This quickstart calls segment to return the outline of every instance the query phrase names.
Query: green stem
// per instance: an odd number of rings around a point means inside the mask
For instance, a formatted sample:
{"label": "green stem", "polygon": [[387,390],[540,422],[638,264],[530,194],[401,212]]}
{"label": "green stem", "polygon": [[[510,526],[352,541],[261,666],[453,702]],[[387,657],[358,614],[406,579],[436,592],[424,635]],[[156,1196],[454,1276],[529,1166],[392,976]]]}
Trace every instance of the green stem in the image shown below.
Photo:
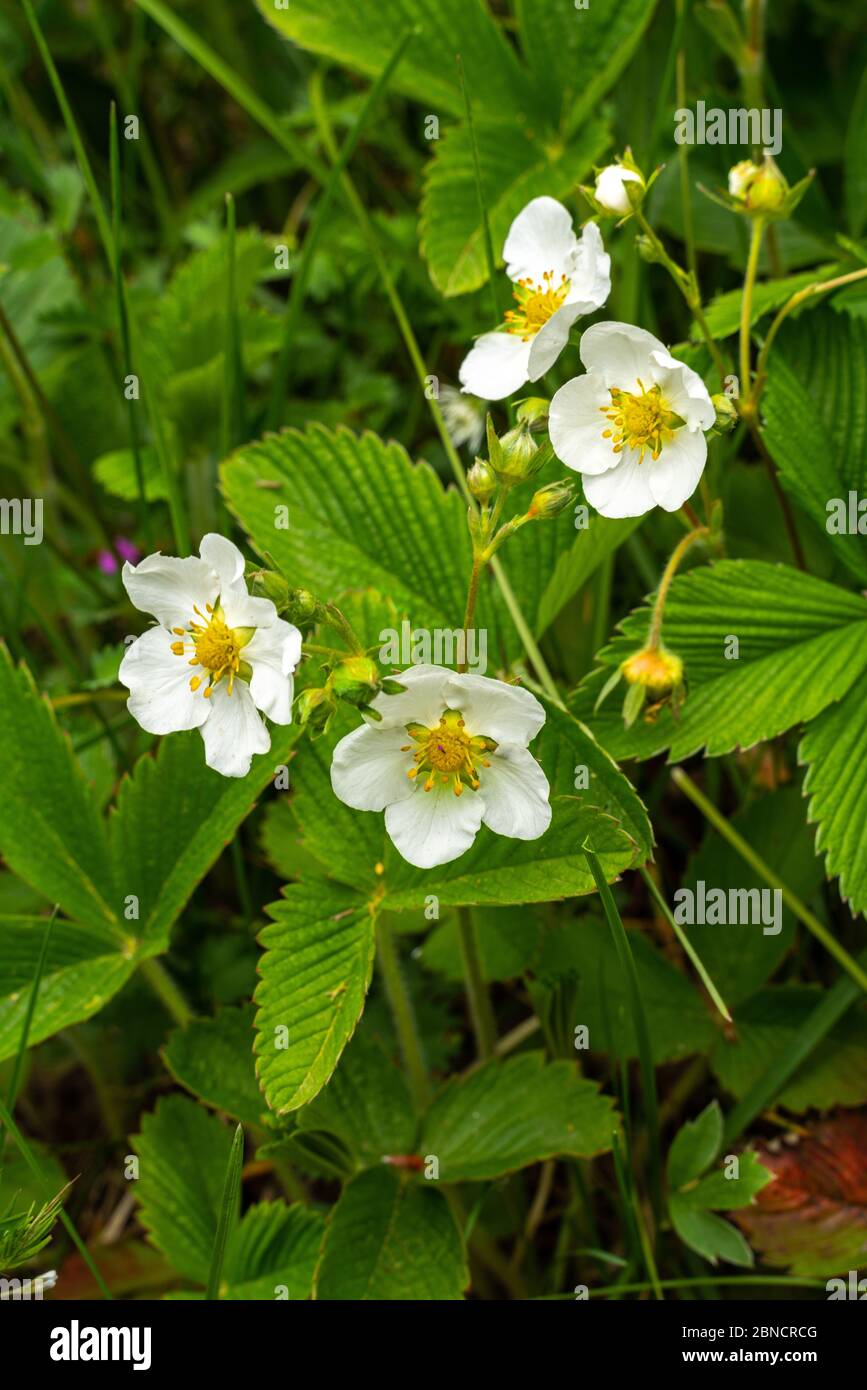
{"label": "green stem", "polygon": [[401,1050],[407,1070],[410,1089],[416,1111],[421,1114],[430,1101],[430,1085],[419,1032],[411,999],[406,985],[392,928],[384,918],[380,917],[376,925],[378,962]]}
{"label": "green stem", "polygon": [[683,557],[692,544],[710,534],[708,527],[698,526],[684,536],[675,548],[664,570],[654,603],[647,645],[650,650],[656,650],[660,644],[664,609],[671,584]]}
{"label": "green stem", "polygon": [[144,978],[158,996],[170,1015],[179,1026],[184,1027],[193,1019],[194,1015],[178,986],[155,956],[140,960],[139,969]]}
{"label": "green stem", "polygon": [[[684,143],[679,146],[678,155],[684,234],[688,267],[698,294],[697,263],[695,245],[693,214],[690,193],[688,162],[688,145]],[[676,0],[676,21],[680,37],[676,59],[676,99],[678,109],[686,108],[686,74],[685,70],[686,58],[683,34],[686,6],[686,0]]]}
{"label": "green stem", "polygon": [[652,897],[672,928],[684,951],[692,963],[719,1013],[727,1022],[732,1023],[731,1014],[692,944],[680,925],[676,920],[657,886],[645,867],[641,867],[639,872]]}
{"label": "green stem", "polygon": [[740,411],[747,415],[755,413],[751,401],[750,334],[752,315],[752,301],[758,266],[764,223],[764,219],[757,216],[752,221],[750,244],[741,303],[739,351],[740,377]]}
{"label": "green stem", "polygon": [[220,1283],[227,1241],[238,1212],[244,1149],[244,1139],[243,1126],[238,1123],[234,1134],[226,1171],[211,1262],[205,1296],[206,1300],[213,1301],[219,1298]]}
{"label": "green stem", "polygon": [[824,282],[817,282],[795,293],[778,312],[771,324],[766,338],[758,356],[753,393],[753,404],[756,405],[762,391],[767,373],[767,363],[772,345],[785,319],[807,299],[859,280],[867,276],[867,269],[862,269]]}
{"label": "green stem", "polygon": [[867,973],[851,955],[843,948],[832,934],[761,858],[708,799],[683,769],[674,768],[671,775],[674,781],[719,833],[770,887],[780,891],[782,899],[796,917],[834,958],[863,991],[867,992]]}
{"label": "green stem", "polygon": [[457,909],[459,941],[464,971],[464,978],[479,1058],[485,1060],[494,1054],[497,1038],[495,1022],[489,994],[482,971],[475,925],[469,908],[462,906]]}

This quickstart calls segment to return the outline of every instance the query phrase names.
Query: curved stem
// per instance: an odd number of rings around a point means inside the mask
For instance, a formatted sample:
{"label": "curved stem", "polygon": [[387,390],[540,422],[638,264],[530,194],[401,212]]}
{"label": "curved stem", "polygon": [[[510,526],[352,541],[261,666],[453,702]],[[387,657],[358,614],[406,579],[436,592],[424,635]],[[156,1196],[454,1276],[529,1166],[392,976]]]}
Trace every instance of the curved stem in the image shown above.
{"label": "curved stem", "polygon": [[795,293],[780,309],[772,322],[758,357],[753,395],[753,406],[757,403],[762,390],[767,372],[767,363],[772,345],[784,321],[793,311],[810,298],[867,277],[867,267],[824,282],[817,282]]}
{"label": "curved stem", "polygon": [[140,962],[139,969],[176,1023],[184,1027],[191,1021],[194,1015],[178,986],[156,957],[149,957]]}
{"label": "curved stem", "polygon": [[655,599],[647,645],[648,649],[656,650],[660,643],[665,604],[672,581],[686,552],[694,542],[711,534],[707,526],[698,526],[683,537],[675,548],[665,568]]}

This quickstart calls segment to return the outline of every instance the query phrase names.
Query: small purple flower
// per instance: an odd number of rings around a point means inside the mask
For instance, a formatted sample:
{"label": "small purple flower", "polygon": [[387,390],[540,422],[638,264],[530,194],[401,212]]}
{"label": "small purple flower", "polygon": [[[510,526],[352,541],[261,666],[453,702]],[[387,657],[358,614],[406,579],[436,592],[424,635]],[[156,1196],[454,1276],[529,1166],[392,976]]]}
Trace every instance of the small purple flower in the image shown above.
{"label": "small purple flower", "polygon": [[[122,536],[115,536],[114,541],[115,550],[122,559],[136,565],[142,554],[133,542]],[[116,574],[119,568],[117,558],[112,551],[106,549],[98,552],[96,563],[99,569],[106,574]]]}

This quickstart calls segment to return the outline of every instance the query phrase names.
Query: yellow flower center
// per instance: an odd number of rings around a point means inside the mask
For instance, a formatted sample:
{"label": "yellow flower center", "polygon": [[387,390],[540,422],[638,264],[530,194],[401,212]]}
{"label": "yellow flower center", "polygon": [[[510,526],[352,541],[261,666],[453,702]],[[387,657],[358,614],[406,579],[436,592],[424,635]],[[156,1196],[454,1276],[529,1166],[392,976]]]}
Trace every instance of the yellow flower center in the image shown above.
{"label": "yellow flower center", "polygon": [[[201,667],[208,673],[207,684],[203,692],[203,697],[210,697],[214,688],[223,677],[227,676],[228,694],[232,694],[236,675],[248,679],[252,673],[249,665],[241,660],[240,652],[253,635],[254,628],[229,628],[219,604],[215,610],[209,603],[203,615],[197,607],[193,609],[200,621],[190,623],[188,628],[177,627],[171,630],[182,640],[172,643],[172,651],[179,656],[188,656],[188,665]],[[195,675],[190,678],[190,687],[195,693],[202,684],[204,676]]]}
{"label": "yellow flower center", "polygon": [[649,450],[654,460],[658,458],[665,443],[672,438],[678,418],[668,407],[657,384],[646,390],[639,379],[641,394],[634,394],[614,388],[610,389],[611,405],[600,407],[601,412],[612,422],[613,428],[604,429],[601,436],[612,441],[613,451],[618,455],[624,448],[639,449],[639,463],[643,462],[645,452]]}
{"label": "yellow flower center", "polygon": [[513,293],[519,309],[507,311],[505,315],[506,328],[508,332],[519,336],[525,341],[536,334],[551,317],[563,306],[571,283],[563,274],[559,287],[553,285],[554,271],[544,272],[542,284],[536,285],[528,278],[520,281]]}
{"label": "yellow flower center", "polygon": [[483,755],[496,749],[496,742],[483,736],[470,736],[465,729],[465,723],[459,711],[446,710],[434,728],[418,724],[407,725],[407,731],[414,742],[404,746],[402,751],[413,751],[414,765],[408,771],[407,776],[413,780],[425,771],[424,791],[428,792],[434,789],[438,777],[442,786],[451,783],[455,795],[460,796],[465,789],[463,777],[472,790],[477,790],[480,784],[479,767],[489,767],[491,762]]}

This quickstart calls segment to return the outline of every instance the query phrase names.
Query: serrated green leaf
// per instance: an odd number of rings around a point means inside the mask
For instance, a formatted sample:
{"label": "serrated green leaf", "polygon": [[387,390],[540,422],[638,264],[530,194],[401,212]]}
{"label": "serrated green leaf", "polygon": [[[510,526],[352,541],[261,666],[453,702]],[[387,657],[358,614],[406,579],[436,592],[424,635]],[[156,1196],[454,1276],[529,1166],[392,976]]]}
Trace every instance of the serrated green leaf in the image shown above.
{"label": "serrated green leaf", "polygon": [[818,824],[816,850],[825,855],[828,874],[839,876],[841,895],[854,912],[867,912],[867,725],[863,716],[867,701],[867,679],[862,674],[841,701],[823,712],[810,726],[799,745],[798,758],[807,768],[803,792],[810,797],[808,819]]}
{"label": "serrated green leaf", "polygon": [[469,1278],[461,1239],[443,1195],[425,1182],[404,1182],[391,1170],[373,1167],[349,1181],[329,1218],[315,1285],[315,1297],[320,1300],[366,1301],[460,1300]]}
{"label": "serrated green leaf", "polygon": [[297,1205],[290,1207],[281,1202],[257,1204],[249,1208],[231,1235],[227,1249],[219,1298],[230,1301],[251,1300],[305,1300],[311,1295],[314,1273],[325,1225],[324,1218],[320,1212]]}
{"label": "serrated green leaf", "polygon": [[283,36],[307,50],[335,60],[370,77],[378,77],[401,34],[412,28],[416,31],[391,80],[391,87],[436,112],[462,113],[464,108],[454,56],[460,53],[473,99],[500,112],[532,101],[532,88],[512,49],[480,0],[440,0],[435,9],[427,10],[408,0],[333,0],[327,7],[315,0],[295,0],[285,9],[276,9],[271,0],[255,0],[263,15]]}
{"label": "serrated green leaf", "polygon": [[[684,660],[688,696],[676,722],[667,706],[654,724],[639,721],[627,731],[613,700],[594,715],[593,708],[602,685],[616,666],[646,642],[650,617],[648,608],[637,609],[618,626],[618,635],[597,656],[603,667],[587,677],[569,703],[575,715],[586,719],[602,743],[616,758],[649,757],[669,748],[669,761],[681,760],[703,749],[712,757],[775,737],[797,723],[807,722],[845,694],[867,664],[867,603],[862,597],[785,566],[737,559],[695,569],[673,581],[666,606],[662,640]],[[738,659],[726,659],[729,637],[738,637]]]}
{"label": "serrated green leaf", "polygon": [[[779,338],[771,353],[767,384],[762,402],[765,441],[779,469],[782,484],[824,538],[829,548],[862,586],[867,580],[867,545],[857,529],[861,519],[856,510],[854,534],[850,529],[849,494],[854,491],[857,500],[867,495],[867,323],[825,307]],[[843,505],[844,531],[829,530],[829,525],[839,526],[835,509],[828,508],[836,500]]]}
{"label": "serrated green leaf", "polygon": [[452,1079],[435,1098],[425,1119],[420,1149],[424,1155],[435,1155],[439,1162],[439,1179],[445,1182],[478,1181],[497,1178],[531,1164],[560,1155],[590,1157],[608,1150],[618,1122],[611,1100],[601,1094],[595,1083],[579,1077],[575,1065],[565,1061],[545,1062],[544,1053],[532,1051],[505,1062],[492,1060],[466,1077]]}
{"label": "serrated green leaf", "polygon": [[680,1128],[669,1150],[666,1169],[670,1187],[676,1190],[700,1176],[713,1161],[719,1151],[723,1135],[723,1121],[719,1103],[715,1101],[708,1105],[694,1121],[688,1121]]}
{"label": "serrated green leaf", "polygon": [[654,12],[657,0],[619,0],[615,3],[595,3],[579,8],[573,0],[517,0],[516,7],[521,45],[556,118],[563,111],[573,128],[590,112],[595,109],[631,59]]}
{"label": "serrated green leaf", "polygon": [[[57,920],[53,926],[47,956],[28,1039],[30,1046],[97,1013],[131,976],[135,967],[132,938],[124,948],[106,924],[86,924]],[[0,1061],[16,1054],[20,1042],[22,1026],[45,933],[46,918],[3,915],[0,919]]]}
{"label": "serrated green leaf", "polygon": [[140,1175],[135,1190],[141,1206],[140,1218],[154,1244],[166,1255],[178,1273],[202,1285],[207,1282],[228,1160],[233,1136],[218,1118],[179,1094],[161,1098],[154,1111],[142,1117],[141,1133],[132,1140],[140,1161]]}
{"label": "serrated green leaf", "polygon": [[256,1045],[257,1075],[271,1108],[284,1115],[308,1103],[329,1080],[361,1014],[372,971],[374,950],[374,919],[371,906],[354,892],[323,884],[294,884],[284,890],[284,899],[267,909],[274,922],[263,930],[260,939],[265,951],[260,967],[261,977],[254,1000],[258,1004]]}
{"label": "serrated green leaf", "polygon": [[255,805],[255,798],[273,778],[277,766],[286,765],[300,732],[297,726],[271,726],[271,750],[254,758],[251,770],[244,778],[225,778],[206,766],[201,738],[196,730],[163,739],[155,755],[148,754],[139,760],[131,777],[123,779],[110,820],[110,837],[121,898],[133,895],[138,899],[138,918],[129,924],[140,938],[142,952],[148,956],[166,948],[170,928],[197,885]]}
{"label": "serrated green leaf", "polygon": [[341,1059],[339,1067],[325,1088],[299,1115],[299,1131],[324,1131],[339,1138],[361,1166],[380,1164],[386,1155],[405,1155],[414,1151],[416,1121],[408,1089],[402,1073],[389,1058],[379,1040],[365,1037],[363,1033],[353,1038]]}
{"label": "serrated green leaf", "polygon": [[[407,610],[416,626],[454,628],[461,624],[471,559],[465,506],[453,489],[447,492],[427,464],[413,465],[398,443],[385,444],[370,432],[359,437],[344,428],[333,432],[315,425],[302,433],[291,429],[240,450],[222,466],[223,485],[228,503],[258,549],[271,553],[291,584],[331,598],[347,590],[373,586],[390,595],[397,607]],[[287,529],[275,525],[275,507],[284,504],[289,510]]]}
{"label": "serrated green leaf", "polygon": [[[499,259],[511,222],[534,197],[545,195],[564,200],[602,155],[610,139],[606,124],[598,120],[589,121],[568,145],[555,140],[543,141],[537,133],[512,122],[504,122],[502,112],[495,118],[476,118],[474,124],[483,192],[495,255]],[[471,139],[466,125],[450,127],[436,143],[427,172],[421,212],[420,241],[434,283],[445,296],[453,296],[473,291],[489,279]]]}
{"label": "serrated green leaf", "polygon": [[121,904],[102,818],[81,771],[47,701],[40,697],[27,667],[14,668],[5,644],[0,643],[0,785],[0,849],[9,867],[68,915],[114,928],[118,941],[126,935],[120,927]]}
{"label": "serrated green leaf", "polygon": [[268,1108],[256,1080],[253,1053],[255,1011],[252,1004],[237,1008],[224,1007],[212,1018],[194,1019],[187,1026],[173,1031],[163,1052],[165,1062],[175,1079],[207,1104],[246,1124],[257,1125]]}

